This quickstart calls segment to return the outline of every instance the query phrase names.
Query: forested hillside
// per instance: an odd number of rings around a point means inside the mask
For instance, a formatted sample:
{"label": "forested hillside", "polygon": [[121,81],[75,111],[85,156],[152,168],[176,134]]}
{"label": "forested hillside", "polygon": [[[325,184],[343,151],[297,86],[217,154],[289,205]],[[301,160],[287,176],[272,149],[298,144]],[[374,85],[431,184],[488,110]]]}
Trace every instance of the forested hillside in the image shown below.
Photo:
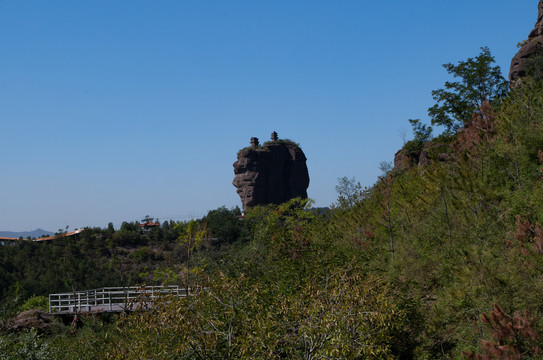
{"label": "forested hillside", "polygon": [[[295,199],[283,204],[252,208],[241,221],[238,210],[217,209],[201,220],[185,223],[165,222],[161,227],[142,234],[137,223],[126,223],[119,229],[87,229],[79,240],[60,239],[46,244],[26,242],[0,248],[3,331],[0,340],[2,358],[67,359],[294,359],[536,359],[543,347],[543,83],[538,71],[532,72],[510,91],[487,48],[476,57],[444,67],[454,78],[433,94],[437,104],[429,110],[432,122],[444,131],[433,139],[431,126],[412,119],[413,137],[398,154],[394,170],[387,168],[372,187],[362,188],[354,179],[340,178],[337,201],[328,212],[311,210],[311,201]],[[84,317],[80,328],[57,324],[44,332],[11,332],[9,318],[24,308],[30,297],[56,291],[140,283],[178,283],[192,288],[192,297],[160,299],[153,310],[123,314],[116,318]]]}

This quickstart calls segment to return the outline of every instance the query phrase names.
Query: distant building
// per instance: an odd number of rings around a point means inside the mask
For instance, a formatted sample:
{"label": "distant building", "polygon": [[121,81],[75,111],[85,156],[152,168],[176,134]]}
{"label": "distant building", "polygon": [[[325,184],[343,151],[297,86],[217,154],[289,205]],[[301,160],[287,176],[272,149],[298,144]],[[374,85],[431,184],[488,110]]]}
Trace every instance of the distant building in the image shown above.
{"label": "distant building", "polygon": [[0,237],[0,244],[1,246],[10,245],[14,244],[14,242],[19,240],[18,238],[2,237]]}
{"label": "distant building", "polygon": [[139,225],[145,233],[146,232],[147,232],[154,228],[160,227],[160,223],[155,223],[150,220],[148,220],[144,223]]}
{"label": "distant building", "polygon": [[83,231],[83,229],[79,229],[71,232],[58,234],[58,235],[43,237],[35,239],[32,241],[38,242],[43,241],[47,241],[54,240],[60,238],[68,237],[77,238],[77,235]]}
{"label": "distant building", "polygon": [[83,230],[84,229],[79,229],[74,231],[66,233],[62,233],[57,235],[51,236],[42,237],[35,239],[29,240],[31,239],[14,238],[4,237],[0,237],[0,245],[3,246],[8,245],[12,245],[17,241],[32,241],[34,242],[49,241],[61,238],[70,237],[68,238],[73,238],[77,239],[79,233],[80,234]]}

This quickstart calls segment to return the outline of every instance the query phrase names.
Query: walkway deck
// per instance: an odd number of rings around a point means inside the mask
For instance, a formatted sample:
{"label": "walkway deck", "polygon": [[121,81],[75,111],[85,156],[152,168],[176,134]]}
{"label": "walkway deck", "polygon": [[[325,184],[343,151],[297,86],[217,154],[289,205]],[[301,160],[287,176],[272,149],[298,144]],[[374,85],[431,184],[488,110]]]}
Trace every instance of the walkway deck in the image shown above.
{"label": "walkway deck", "polygon": [[145,287],[106,287],[97,289],[55,294],[49,294],[49,312],[57,314],[68,314],[86,312],[115,312],[132,311],[142,307],[152,307],[153,299],[159,296],[170,294],[180,297],[187,296],[186,289],[178,286],[147,286]]}

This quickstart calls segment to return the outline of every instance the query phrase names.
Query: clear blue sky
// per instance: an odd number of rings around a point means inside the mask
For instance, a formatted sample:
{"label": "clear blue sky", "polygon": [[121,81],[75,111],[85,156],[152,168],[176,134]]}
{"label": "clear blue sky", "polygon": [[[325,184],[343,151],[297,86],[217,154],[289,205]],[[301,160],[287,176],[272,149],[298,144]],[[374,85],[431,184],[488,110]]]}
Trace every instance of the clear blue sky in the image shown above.
{"label": "clear blue sky", "polygon": [[479,55],[481,45],[489,47],[506,76],[518,42],[526,38],[537,18],[537,0],[377,1],[350,0],[340,1],[231,0],[227,1],[74,0],[0,0],[0,123],[2,155],[0,161],[0,230],[25,231],[40,227],[54,231],[63,227],[106,226],[111,220],[117,228],[124,221],[138,220],[147,215],[164,220],[200,217],[213,208],[241,205],[232,183],[237,150],[248,145],[252,135],[266,141],[272,131],[299,142],[307,157],[310,176],[309,197],[316,201],[316,206],[327,206],[336,200],[335,186],[339,176],[356,177],[365,187],[373,184],[379,174],[380,161],[393,161],[393,154],[403,145],[402,132],[410,136],[409,117],[427,120],[427,108],[432,105],[431,91],[441,87],[449,77],[441,65]]}

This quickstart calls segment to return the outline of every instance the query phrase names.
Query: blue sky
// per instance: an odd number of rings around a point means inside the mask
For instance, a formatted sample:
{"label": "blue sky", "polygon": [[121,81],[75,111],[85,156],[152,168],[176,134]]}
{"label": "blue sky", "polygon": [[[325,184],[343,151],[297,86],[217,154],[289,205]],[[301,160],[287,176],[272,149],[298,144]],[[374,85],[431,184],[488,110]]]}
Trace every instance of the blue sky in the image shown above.
{"label": "blue sky", "polygon": [[146,215],[161,219],[184,220],[205,215],[209,209],[241,205],[232,183],[237,150],[248,145],[252,135],[266,141],[272,131],[300,143],[306,155],[310,178],[309,197],[316,201],[316,206],[327,206],[335,201],[337,177],[354,177],[367,187],[373,184],[379,174],[379,162],[392,161],[394,154],[410,136],[409,117],[428,121],[426,110],[433,104],[431,93],[450,78],[441,65],[479,55],[481,45],[489,47],[506,76],[518,42],[527,37],[537,18],[537,0],[413,1],[282,1],[167,1],[134,0],[52,1],[0,0],[0,125],[2,140],[0,203],[0,230],[25,231],[40,227],[50,230],[114,224],[141,219]]}

